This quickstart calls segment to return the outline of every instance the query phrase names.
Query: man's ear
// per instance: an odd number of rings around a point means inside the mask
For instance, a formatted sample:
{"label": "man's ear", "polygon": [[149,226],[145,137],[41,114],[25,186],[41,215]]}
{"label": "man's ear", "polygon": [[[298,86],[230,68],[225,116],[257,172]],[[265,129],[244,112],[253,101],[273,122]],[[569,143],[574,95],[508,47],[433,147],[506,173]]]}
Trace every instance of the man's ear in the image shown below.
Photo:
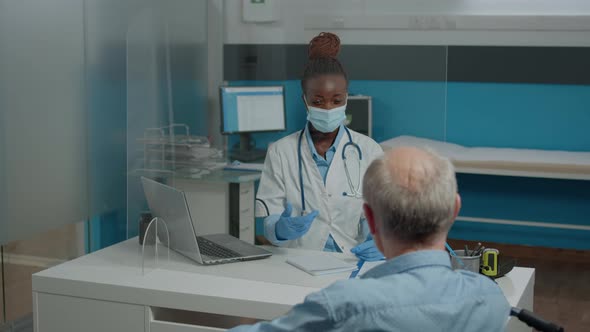
{"label": "man's ear", "polygon": [[378,233],[380,231],[376,225],[375,215],[372,209],[366,202],[363,206],[363,208],[366,220],[373,238],[374,243],[377,248],[381,253],[385,254],[383,243],[382,235]]}
{"label": "man's ear", "polygon": [[363,205],[363,209],[366,220],[370,230],[371,234],[375,234],[376,232],[376,228],[374,212],[368,204],[364,203]]}
{"label": "man's ear", "polygon": [[459,194],[457,192],[455,200],[455,209],[454,211],[453,222],[457,217],[461,208],[461,198]]}

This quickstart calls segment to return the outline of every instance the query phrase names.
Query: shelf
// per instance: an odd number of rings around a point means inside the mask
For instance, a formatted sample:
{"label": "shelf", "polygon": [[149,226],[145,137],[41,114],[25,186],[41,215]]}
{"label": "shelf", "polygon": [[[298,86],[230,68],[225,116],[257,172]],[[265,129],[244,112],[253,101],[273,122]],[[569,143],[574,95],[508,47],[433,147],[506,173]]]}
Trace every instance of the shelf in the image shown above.
{"label": "shelf", "polygon": [[247,171],[236,171],[217,168],[209,170],[205,169],[186,169],[174,171],[155,169],[137,169],[129,172],[129,175],[140,176],[154,177],[154,176],[170,178],[190,180],[205,183],[246,183],[260,180],[261,176],[261,172]]}

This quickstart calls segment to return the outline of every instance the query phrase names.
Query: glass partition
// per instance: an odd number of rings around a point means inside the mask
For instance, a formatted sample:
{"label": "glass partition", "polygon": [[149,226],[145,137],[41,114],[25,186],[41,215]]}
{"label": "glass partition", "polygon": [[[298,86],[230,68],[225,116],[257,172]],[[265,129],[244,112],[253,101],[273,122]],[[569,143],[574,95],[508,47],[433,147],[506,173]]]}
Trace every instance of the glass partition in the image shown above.
{"label": "glass partition", "polygon": [[207,1],[84,0],[16,1],[0,0],[0,242],[3,252],[0,322],[9,326],[31,328],[31,273],[137,235],[138,213],[146,207],[136,170],[144,167],[143,137],[151,128],[165,128],[168,137],[183,136],[187,127],[191,137],[207,137]]}
{"label": "glass partition", "polygon": [[84,23],[84,2],[69,0],[39,1],[0,1],[0,201],[1,291],[1,303],[0,327],[4,324],[11,331],[32,331],[32,305],[31,274],[46,268],[84,254],[87,229],[89,198],[87,118],[85,92]]}
{"label": "glass partition", "polygon": [[84,36],[83,3],[74,0],[37,1],[9,1],[1,0],[0,5],[0,244],[28,237],[34,234],[70,223],[86,220],[88,211],[87,154],[86,118],[84,92]]}
{"label": "glass partition", "polygon": [[196,174],[210,161],[221,156],[217,149],[210,148],[209,142],[207,84],[207,2],[201,1],[189,2],[176,0],[155,3],[151,6],[147,6],[130,17],[126,33],[126,72],[127,78],[126,95],[127,103],[126,108],[127,124],[126,129],[127,151],[127,237],[137,236],[140,214],[148,209],[140,179],[143,176],[171,184],[180,173],[187,175]]}

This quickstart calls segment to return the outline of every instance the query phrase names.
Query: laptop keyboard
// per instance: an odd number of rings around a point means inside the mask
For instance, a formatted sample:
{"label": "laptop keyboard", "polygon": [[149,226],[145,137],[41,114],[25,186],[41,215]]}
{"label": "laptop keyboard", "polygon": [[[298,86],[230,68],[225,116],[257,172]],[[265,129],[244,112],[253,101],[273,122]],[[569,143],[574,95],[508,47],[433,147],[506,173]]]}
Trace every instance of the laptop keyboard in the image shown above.
{"label": "laptop keyboard", "polygon": [[197,237],[197,241],[199,248],[200,253],[210,257],[221,258],[232,258],[241,257],[242,255],[221,246],[202,237]]}

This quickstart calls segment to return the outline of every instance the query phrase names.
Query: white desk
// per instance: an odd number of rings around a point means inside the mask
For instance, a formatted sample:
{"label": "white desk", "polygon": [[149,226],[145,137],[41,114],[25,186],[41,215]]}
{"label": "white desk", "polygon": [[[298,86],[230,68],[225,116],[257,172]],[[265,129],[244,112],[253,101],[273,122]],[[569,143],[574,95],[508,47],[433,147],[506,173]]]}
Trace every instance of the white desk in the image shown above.
{"label": "white desk", "polygon": [[[294,305],[302,301],[306,295],[328,285],[337,280],[347,278],[349,273],[313,277],[285,263],[286,256],[308,253],[302,250],[271,248],[274,254],[270,259],[213,266],[201,266],[171,251],[169,260],[163,268],[150,270],[143,276],[141,272],[140,248],[135,238],[33,275],[33,294],[35,332],[72,331],[96,332],[100,331],[159,332],[219,331],[223,329],[196,325],[183,317],[201,317],[195,312],[262,319],[271,319],[285,313]],[[532,309],[534,270],[527,268],[515,268],[508,276],[500,279],[499,283],[511,305]],[[240,319],[208,315],[203,321],[223,321],[236,325]],[[510,324],[510,331],[527,330],[523,324]]]}

